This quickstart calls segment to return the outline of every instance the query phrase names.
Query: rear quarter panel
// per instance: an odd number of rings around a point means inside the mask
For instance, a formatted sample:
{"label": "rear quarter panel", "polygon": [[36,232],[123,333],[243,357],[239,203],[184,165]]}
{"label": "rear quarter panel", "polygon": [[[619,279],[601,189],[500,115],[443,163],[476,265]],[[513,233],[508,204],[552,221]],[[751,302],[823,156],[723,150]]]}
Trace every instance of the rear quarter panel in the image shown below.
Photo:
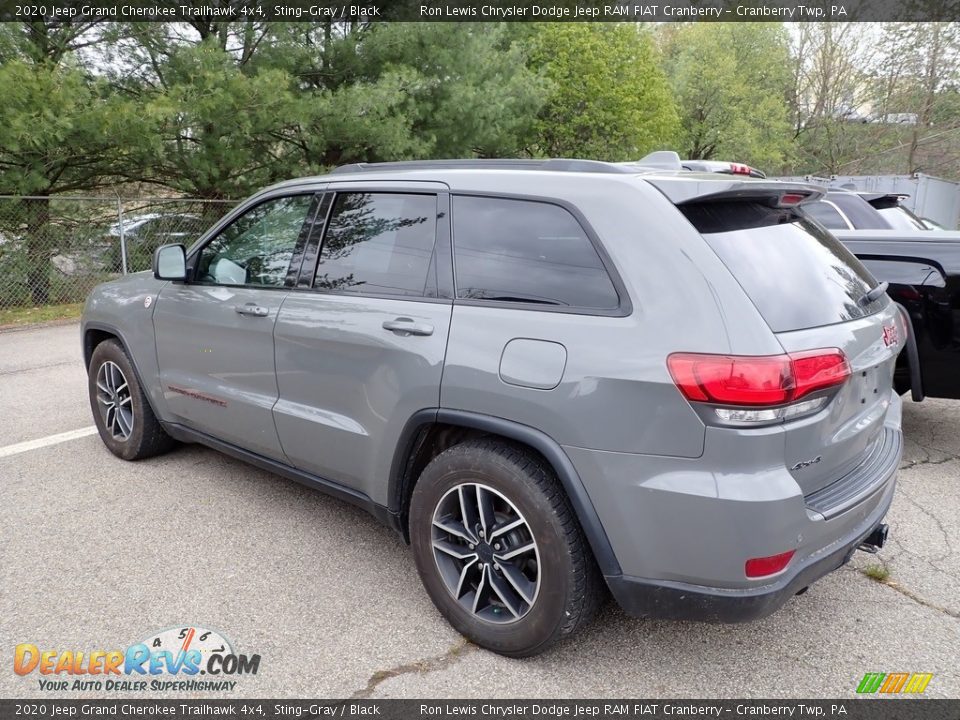
{"label": "rear quarter panel", "polygon": [[[557,198],[576,207],[602,244],[623,282],[632,310],[625,318],[497,307],[493,302],[482,305],[455,304],[441,392],[441,407],[491,414],[538,428],[563,445],[621,452],[697,458],[703,451],[704,425],[674,386],[666,367],[667,354],[677,351],[750,354],[774,354],[782,351],[774,336],[727,269],[692,226],[661,193],[640,179],[624,176],[585,179],[565,173],[532,178],[514,191],[496,176],[488,187],[480,177],[473,187],[478,191],[523,194],[524,188],[537,187],[539,199]],[[519,387],[503,379],[501,369],[505,347],[516,338],[557,343],[566,349],[566,363],[559,383],[540,383],[549,387]],[[456,188],[453,195],[470,191]]]}

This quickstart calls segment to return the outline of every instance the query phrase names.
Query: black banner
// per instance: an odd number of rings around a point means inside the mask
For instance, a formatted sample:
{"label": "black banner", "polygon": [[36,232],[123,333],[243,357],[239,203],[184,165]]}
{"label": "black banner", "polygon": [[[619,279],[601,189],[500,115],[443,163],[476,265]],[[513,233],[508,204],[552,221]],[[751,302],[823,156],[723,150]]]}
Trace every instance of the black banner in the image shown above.
{"label": "black banner", "polygon": [[7,720],[23,718],[161,718],[169,720],[224,717],[269,720],[296,718],[380,718],[388,720],[445,720],[449,718],[472,718],[476,720],[554,720],[558,718],[605,720],[649,719],[680,720],[687,718],[786,718],[797,720],[809,718],[843,718],[849,720],[960,720],[960,700],[943,700],[891,698],[887,699],[821,700],[736,700],[714,701],[692,700],[495,700],[217,700],[176,699],[138,700],[0,700],[0,719]]}
{"label": "black banner", "polygon": [[56,20],[73,22],[108,21],[160,21],[171,22],[189,20],[332,22],[409,21],[523,22],[528,21],[647,21],[651,22],[710,21],[736,22],[883,21],[952,21],[960,19],[960,0],[659,0],[655,2],[617,2],[613,0],[356,0],[349,4],[338,0],[33,0],[0,0],[0,21]]}

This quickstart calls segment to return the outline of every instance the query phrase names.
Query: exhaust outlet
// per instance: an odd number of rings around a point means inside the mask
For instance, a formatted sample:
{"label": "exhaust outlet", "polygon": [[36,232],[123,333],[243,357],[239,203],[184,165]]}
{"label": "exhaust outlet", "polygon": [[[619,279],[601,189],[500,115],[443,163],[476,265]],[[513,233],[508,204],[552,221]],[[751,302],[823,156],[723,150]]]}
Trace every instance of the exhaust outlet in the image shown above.
{"label": "exhaust outlet", "polygon": [[858,547],[859,550],[873,554],[875,554],[885,545],[888,535],[889,527],[886,523],[881,523],[865,538]]}

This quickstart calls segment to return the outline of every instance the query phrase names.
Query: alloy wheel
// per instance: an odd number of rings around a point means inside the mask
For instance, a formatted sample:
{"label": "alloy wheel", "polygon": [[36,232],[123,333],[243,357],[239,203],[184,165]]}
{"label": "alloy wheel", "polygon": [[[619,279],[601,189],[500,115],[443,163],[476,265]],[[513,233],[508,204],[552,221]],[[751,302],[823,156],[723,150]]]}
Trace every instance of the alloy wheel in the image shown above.
{"label": "alloy wheel", "polygon": [[111,361],[106,361],[99,368],[96,381],[98,407],[106,430],[117,440],[127,440],[133,432],[134,417],[130,387],[125,375],[117,364]]}
{"label": "alloy wheel", "polygon": [[526,519],[506,496],[489,486],[472,482],[457,485],[445,493],[435,508],[432,525],[432,545],[437,566],[447,589],[462,607],[475,616],[486,621],[500,624],[514,622],[524,617],[536,602],[540,585],[540,564],[538,546]]}

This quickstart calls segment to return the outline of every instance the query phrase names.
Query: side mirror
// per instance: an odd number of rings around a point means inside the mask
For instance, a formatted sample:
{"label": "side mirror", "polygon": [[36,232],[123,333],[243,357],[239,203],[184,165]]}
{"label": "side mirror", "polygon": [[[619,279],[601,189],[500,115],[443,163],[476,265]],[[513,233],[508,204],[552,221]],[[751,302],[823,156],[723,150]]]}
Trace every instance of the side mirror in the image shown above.
{"label": "side mirror", "polygon": [[160,247],[155,251],[153,261],[153,272],[155,278],[161,280],[182,281],[186,279],[186,257],[185,246],[181,244],[168,244]]}

